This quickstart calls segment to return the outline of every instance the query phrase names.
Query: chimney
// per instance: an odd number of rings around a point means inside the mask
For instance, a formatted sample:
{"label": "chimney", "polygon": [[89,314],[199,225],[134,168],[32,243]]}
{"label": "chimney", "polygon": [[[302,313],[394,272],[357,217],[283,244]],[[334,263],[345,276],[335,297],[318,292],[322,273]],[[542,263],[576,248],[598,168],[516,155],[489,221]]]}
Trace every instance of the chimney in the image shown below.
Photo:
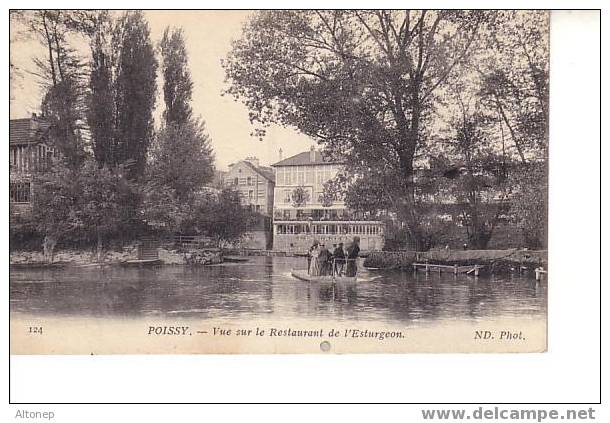
{"label": "chimney", "polygon": [[312,145],[310,149],[310,162],[312,162],[312,163],[316,161],[316,153],[315,146]]}
{"label": "chimney", "polygon": [[282,161],[283,159],[283,151],[281,147],[279,150],[279,161]]}

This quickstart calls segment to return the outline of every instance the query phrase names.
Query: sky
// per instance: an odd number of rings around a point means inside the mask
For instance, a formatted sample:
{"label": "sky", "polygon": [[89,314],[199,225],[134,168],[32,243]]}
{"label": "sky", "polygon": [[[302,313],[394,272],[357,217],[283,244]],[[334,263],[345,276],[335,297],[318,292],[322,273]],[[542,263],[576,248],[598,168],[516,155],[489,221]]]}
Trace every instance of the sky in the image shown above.
{"label": "sky", "polygon": [[[279,161],[278,149],[282,149],[284,158],[308,150],[314,141],[290,128],[274,126],[268,129],[266,137],[261,141],[249,135],[255,129],[249,122],[247,108],[228,95],[222,96],[222,91],[226,88],[224,71],[220,61],[225,58],[231,47],[231,40],[236,39],[240,36],[242,26],[251,12],[245,11],[147,11],[145,14],[150,26],[152,40],[156,44],[161,38],[165,27],[169,25],[183,28],[185,35],[191,73],[194,85],[192,107],[195,115],[199,115],[205,120],[215,153],[216,165],[219,170],[225,170],[229,164],[249,156],[257,156],[263,165],[269,165]],[[10,113],[11,119],[30,116],[34,112],[38,112],[41,99],[41,92],[38,78],[30,73],[35,69],[33,57],[44,57],[44,49],[35,40],[14,40],[11,48],[12,60],[21,70],[17,83],[12,92],[11,108]],[[161,95],[162,87],[159,80],[157,89],[158,93],[155,116],[160,117]]]}

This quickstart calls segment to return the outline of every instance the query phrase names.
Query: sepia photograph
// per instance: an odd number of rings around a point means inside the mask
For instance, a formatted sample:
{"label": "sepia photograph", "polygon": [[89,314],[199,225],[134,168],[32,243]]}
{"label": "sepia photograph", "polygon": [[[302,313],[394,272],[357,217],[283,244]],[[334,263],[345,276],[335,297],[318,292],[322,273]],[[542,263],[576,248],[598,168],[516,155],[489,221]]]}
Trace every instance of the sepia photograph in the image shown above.
{"label": "sepia photograph", "polygon": [[10,257],[10,354],[66,354],[89,355],[130,354],[546,353],[547,337],[548,238],[549,96],[550,11],[538,10],[53,10],[10,11],[9,241]]}

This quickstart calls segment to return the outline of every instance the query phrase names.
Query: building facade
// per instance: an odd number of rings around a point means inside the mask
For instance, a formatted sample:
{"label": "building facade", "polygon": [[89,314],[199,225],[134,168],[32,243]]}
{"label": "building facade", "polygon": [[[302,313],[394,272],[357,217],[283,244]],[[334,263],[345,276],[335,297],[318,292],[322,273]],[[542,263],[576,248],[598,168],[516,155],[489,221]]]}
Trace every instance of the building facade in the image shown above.
{"label": "building facade", "polygon": [[9,190],[10,212],[12,217],[27,217],[31,212],[32,190],[32,180],[35,173],[46,170],[51,164],[53,158],[57,156],[56,150],[49,143],[49,124],[35,115],[30,118],[12,119],[9,123]]}
{"label": "building facade", "polygon": [[254,157],[247,157],[243,160],[229,165],[229,170],[222,173],[222,186],[239,192],[242,204],[249,208],[253,212],[259,213],[259,217],[245,236],[241,244],[243,248],[260,249],[270,249],[272,245],[272,227],[271,223],[273,210],[275,177],[271,168],[260,165],[258,159]]}
{"label": "building facade", "polygon": [[275,188],[273,214],[273,250],[301,253],[306,252],[315,239],[331,248],[334,244],[350,242],[357,235],[360,239],[360,247],[362,251],[378,250],[383,247],[384,231],[383,223],[376,220],[368,220],[363,216],[348,210],[342,200],[325,201],[322,195],[324,191],[324,184],[335,177],[343,168],[342,163],[329,160],[313,148],[308,152],[304,152],[280,161],[271,166],[275,169]]}
{"label": "building facade", "polygon": [[237,190],[240,194],[243,204],[248,207],[253,211],[271,217],[273,211],[274,191],[274,174],[271,168],[260,166],[258,159],[254,157],[247,157],[246,159],[229,165],[229,170],[222,175],[223,179],[223,186]]}

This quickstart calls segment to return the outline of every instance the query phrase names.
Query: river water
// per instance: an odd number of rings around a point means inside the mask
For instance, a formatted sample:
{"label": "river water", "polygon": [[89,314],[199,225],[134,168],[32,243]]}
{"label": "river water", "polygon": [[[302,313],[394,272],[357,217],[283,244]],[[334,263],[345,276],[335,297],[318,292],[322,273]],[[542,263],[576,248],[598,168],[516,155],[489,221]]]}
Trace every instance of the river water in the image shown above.
{"label": "river water", "polygon": [[106,268],[18,269],[10,270],[10,305],[12,315],[130,318],[157,317],[234,318],[242,320],[298,318],[344,321],[408,322],[454,320],[470,321],[503,318],[540,318],[546,316],[547,300],[547,282],[537,283],[532,277],[524,278],[511,275],[480,277],[429,274],[395,271],[360,271],[357,283],[306,283],[290,277],[290,269],[305,268],[305,259],[289,257],[249,257],[248,262],[199,267],[169,266],[150,268],[132,268],[110,267]]}

